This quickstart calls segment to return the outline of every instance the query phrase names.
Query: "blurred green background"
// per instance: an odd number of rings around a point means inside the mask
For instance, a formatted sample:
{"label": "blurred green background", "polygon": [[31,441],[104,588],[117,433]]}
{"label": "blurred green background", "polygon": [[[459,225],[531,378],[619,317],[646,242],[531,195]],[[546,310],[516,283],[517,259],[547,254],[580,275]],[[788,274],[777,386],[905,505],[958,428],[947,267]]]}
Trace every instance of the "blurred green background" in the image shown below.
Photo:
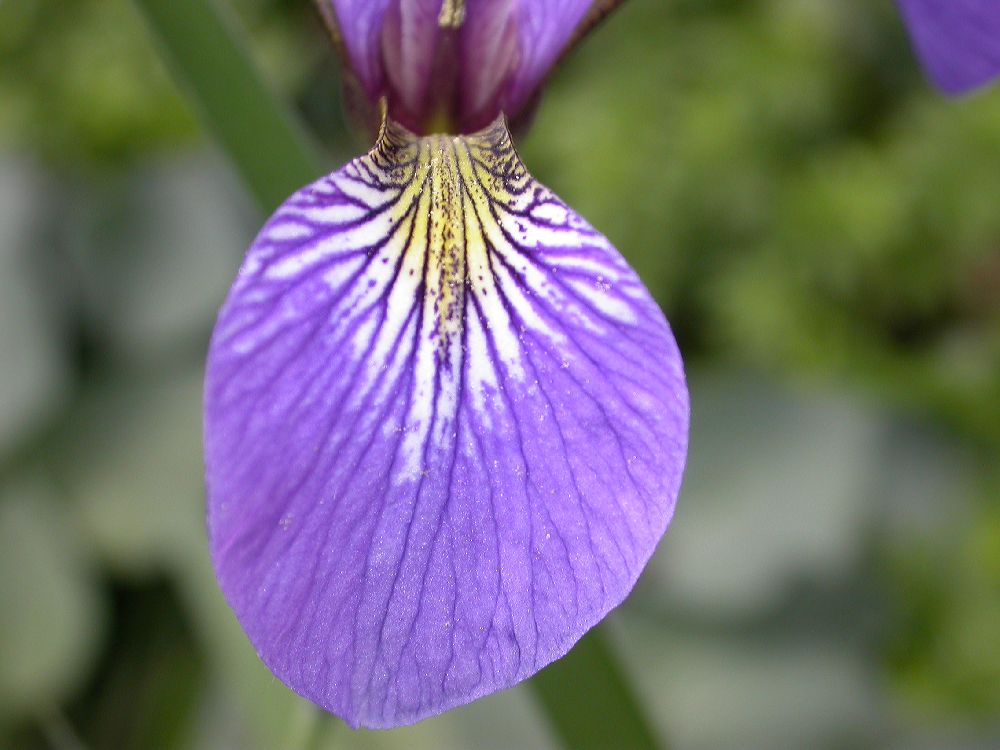
{"label": "blurred green background", "polygon": [[[925,84],[891,0],[630,0],[555,75],[521,152],[532,171],[607,234],[631,261],[664,307],[686,355],[692,399],[691,460],[675,521],[633,595],[604,626],[656,728],[676,748],[996,748],[1000,742],[1000,89],[948,102]],[[5,0],[0,6],[0,748],[152,750],[236,748],[557,748],[558,744],[526,685],[401,731],[352,733],[293,696],[259,664],[216,589],[205,551],[200,430],[201,368],[213,317],[263,216],[226,157],[209,139],[162,61],[161,51],[131,0]],[[273,90],[301,113],[332,169],[369,146],[348,132],[341,107],[336,57],[308,0],[227,0]]]}

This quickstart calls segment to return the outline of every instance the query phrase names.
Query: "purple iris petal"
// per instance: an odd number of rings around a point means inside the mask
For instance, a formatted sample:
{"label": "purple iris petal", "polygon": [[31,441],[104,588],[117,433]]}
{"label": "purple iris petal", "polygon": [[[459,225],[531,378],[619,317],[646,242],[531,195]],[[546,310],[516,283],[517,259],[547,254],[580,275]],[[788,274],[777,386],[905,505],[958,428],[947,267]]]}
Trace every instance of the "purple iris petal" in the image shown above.
{"label": "purple iris petal", "polygon": [[[460,99],[461,119],[466,122],[485,116],[487,122],[494,117],[503,96],[507,93],[507,82],[515,68],[515,62],[520,46],[520,31],[518,23],[518,0],[496,0],[492,1],[474,0],[467,5],[465,23],[461,35],[458,56],[461,61],[460,76]],[[507,109],[511,116],[517,113],[517,109]]]}
{"label": "purple iris petal", "polygon": [[383,85],[382,46],[382,29],[384,16],[388,8],[392,5],[398,4],[399,0],[327,0],[332,7],[334,15],[331,21],[335,22],[337,31],[353,70],[370,96],[377,98]]}
{"label": "purple iris petal", "polygon": [[501,111],[513,117],[527,104],[594,7],[594,0],[378,0],[369,3],[356,0],[323,0],[331,8],[350,61],[372,103],[387,95],[394,116],[415,129],[427,132],[445,123],[454,129],[473,130],[489,122]]}
{"label": "purple iris petal", "polygon": [[681,359],[666,320],[635,274],[608,241],[525,171],[501,121],[476,136],[418,138],[391,124],[372,152],[292,196],[267,223],[251,248],[216,325],[205,384],[209,543],[221,586],[262,659],[287,685],[355,726],[388,727],[406,724],[515,684],[560,656],[628,594],[671,519],[686,455],[688,403]]}
{"label": "purple iris petal", "polygon": [[384,26],[382,30],[383,60],[390,90],[395,93],[394,110],[399,116],[408,113],[407,120],[419,120],[423,109],[433,102],[441,83],[435,70],[442,0],[409,0],[392,4],[384,17]]}
{"label": "purple iris petal", "polygon": [[[547,75],[564,50],[592,4],[592,0],[519,0],[517,11],[519,54],[509,79],[502,104],[502,109],[507,112],[517,112],[524,106]],[[489,4],[490,0],[478,0],[479,3]],[[469,33],[476,33],[470,27]]]}
{"label": "purple iris petal", "polygon": [[1000,74],[1000,0],[899,0],[901,9],[925,68],[930,76],[941,89],[952,94],[960,94],[987,83]]}

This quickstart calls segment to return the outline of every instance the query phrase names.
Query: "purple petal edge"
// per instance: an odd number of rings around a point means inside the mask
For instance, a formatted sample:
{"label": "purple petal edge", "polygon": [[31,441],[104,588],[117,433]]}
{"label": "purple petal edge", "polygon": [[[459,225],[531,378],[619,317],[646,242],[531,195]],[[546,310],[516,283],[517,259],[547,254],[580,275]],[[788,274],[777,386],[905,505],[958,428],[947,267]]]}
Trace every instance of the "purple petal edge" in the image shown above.
{"label": "purple petal edge", "polygon": [[[474,118],[487,102],[511,115],[518,113],[532,97],[573,38],[593,4],[593,0],[467,0],[466,25],[462,28],[462,41],[460,62],[463,76],[463,102],[465,119]],[[503,87],[496,97],[492,97],[497,88],[495,76],[503,75]],[[491,120],[496,113],[487,115]]]}
{"label": "purple petal edge", "polygon": [[938,87],[948,94],[959,95],[985,85],[1000,75],[1000,0],[897,0],[925,70]]}
{"label": "purple petal edge", "polygon": [[627,595],[671,521],[686,456],[689,408],[682,362],[666,320],[637,277],[609,242],[525,171],[501,121],[479,135],[418,138],[390,125],[373,152],[293,195],[269,220],[251,247],[213,333],[206,377],[205,438],[210,550],[221,588],[263,661],[286,685],[355,726],[385,728],[408,724],[518,683],[563,654]]}
{"label": "purple petal edge", "polygon": [[521,0],[518,15],[520,55],[515,73],[511,77],[503,107],[506,112],[518,112],[546,77],[572,38],[591,5],[593,0]]}

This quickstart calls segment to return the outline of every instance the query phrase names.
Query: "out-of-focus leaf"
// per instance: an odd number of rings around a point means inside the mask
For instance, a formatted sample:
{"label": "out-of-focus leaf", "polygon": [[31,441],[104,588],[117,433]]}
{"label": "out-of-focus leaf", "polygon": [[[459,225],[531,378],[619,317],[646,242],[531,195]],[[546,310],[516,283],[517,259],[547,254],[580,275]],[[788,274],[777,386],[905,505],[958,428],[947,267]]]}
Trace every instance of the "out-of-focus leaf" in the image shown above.
{"label": "out-of-focus leaf", "polygon": [[103,613],[100,599],[66,515],[43,484],[32,483],[11,485],[0,493],[0,641],[3,651],[0,660],[0,719],[23,713],[36,712],[65,698],[83,676],[93,657],[103,623]]}
{"label": "out-of-focus leaf", "polygon": [[143,33],[141,18],[125,0],[9,0],[0,4],[0,110],[0,149],[12,141],[18,150],[29,150],[43,160],[74,171],[82,166],[114,166],[151,148],[170,147],[193,141],[198,127],[173,87],[155,50]]}
{"label": "out-of-focus leaf", "polygon": [[185,555],[190,547],[205,540],[200,526],[203,512],[200,437],[200,409],[201,369],[193,367],[141,382],[113,382],[108,389],[95,392],[79,406],[69,437],[65,471],[81,528],[98,555],[124,576],[140,576],[167,569],[176,556]]}
{"label": "out-of-focus leaf", "polygon": [[0,160],[0,353],[0,456],[9,451],[24,431],[35,425],[58,404],[66,384],[66,370],[54,296],[56,284],[46,283],[42,277],[43,266],[32,250],[30,242],[40,214],[39,206],[44,204],[44,194],[36,171],[25,164]]}
{"label": "out-of-focus leaf", "polygon": [[551,665],[533,678],[531,684],[551,726],[565,748],[575,750],[602,750],[606,748],[619,748],[623,750],[653,750],[667,745],[658,738],[648,722],[629,678],[618,659],[617,650],[605,640],[603,627],[587,633],[567,656]]}
{"label": "out-of-focus leaf", "polygon": [[612,640],[635,677],[635,685],[647,698],[659,728],[669,730],[678,747],[774,750],[800,748],[869,746],[878,733],[882,709],[877,688],[877,669],[866,652],[831,639],[790,637],[779,632],[752,636],[725,637],[710,633],[680,632],[662,623],[624,614],[615,620]]}
{"label": "out-of-focus leaf", "polygon": [[970,499],[979,503],[962,503],[950,519],[931,528],[910,522],[888,545],[889,593],[898,626],[887,648],[889,669],[898,699],[899,712],[913,723],[934,724],[953,714],[990,722],[1000,713],[1000,575],[1000,509],[995,502],[1000,492],[1000,475],[993,466],[992,476],[968,494]]}
{"label": "out-of-focus leaf", "polygon": [[252,237],[257,220],[252,204],[244,199],[241,187],[215,155],[198,152],[186,157],[145,163],[122,179],[92,186],[76,196],[69,238],[94,336],[141,361],[202,339],[225,296],[243,250]]}
{"label": "out-of-focus leaf", "polygon": [[130,383],[112,383],[110,388],[96,393],[79,409],[66,458],[65,474],[72,494],[81,527],[96,553],[122,576],[140,578],[164,573],[172,577],[211,671],[208,679],[211,687],[224,690],[247,735],[243,746],[265,750],[283,745],[299,699],[276,680],[259,660],[217,587],[209,560],[205,535],[201,446],[201,368],[191,367]]}
{"label": "out-of-focus leaf", "polygon": [[746,615],[776,607],[792,586],[807,581],[828,583],[851,570],[861,551],[866,519],[873,519],[875,508],[867,493],[873,479],[882,418],[843,396],[819,392],[796,394],[748,374],[696,378],[692,390],[692,403],[697,404],[697,418],[693,420],[689,461],[683,495],[671,529],[653,561],[650,578],[641,584],[643,592],[663,587],[672,599],[688,608],[718,616]]}
{"label": "out-of-focus leaf", "polygon": [[295,191],[322,174],[323,160],[298,122],[274,97],[250,57],[242,33],[233,17],[218,0],[134,0],[145,14],[151,28],[209,130],[213,133],[234,163],[262,209],[269,212]]}

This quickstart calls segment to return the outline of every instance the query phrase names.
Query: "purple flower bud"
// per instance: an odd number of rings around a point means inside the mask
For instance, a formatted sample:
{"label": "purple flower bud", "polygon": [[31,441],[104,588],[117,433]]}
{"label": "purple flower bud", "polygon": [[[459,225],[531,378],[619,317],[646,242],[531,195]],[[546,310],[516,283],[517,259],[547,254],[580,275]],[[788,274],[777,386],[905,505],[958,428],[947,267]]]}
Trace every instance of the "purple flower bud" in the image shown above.
{"label": "purple flower bud", "polygon": [[331,26],[338,32],[348,61],[370,106],[387,96],[392,117],[416,132],[472,132],[489,124],[501,111],[513,119],[526,107],[561,54],[587,23],[617,3],[586,0],[318,0]]}
{"label": "purple flower bud", "polygon": [[960,94],[986,84],[1000,75],[1000,0],[899,0],[900,7],[926,71],[933,81],[944,91],[951,94]]}

